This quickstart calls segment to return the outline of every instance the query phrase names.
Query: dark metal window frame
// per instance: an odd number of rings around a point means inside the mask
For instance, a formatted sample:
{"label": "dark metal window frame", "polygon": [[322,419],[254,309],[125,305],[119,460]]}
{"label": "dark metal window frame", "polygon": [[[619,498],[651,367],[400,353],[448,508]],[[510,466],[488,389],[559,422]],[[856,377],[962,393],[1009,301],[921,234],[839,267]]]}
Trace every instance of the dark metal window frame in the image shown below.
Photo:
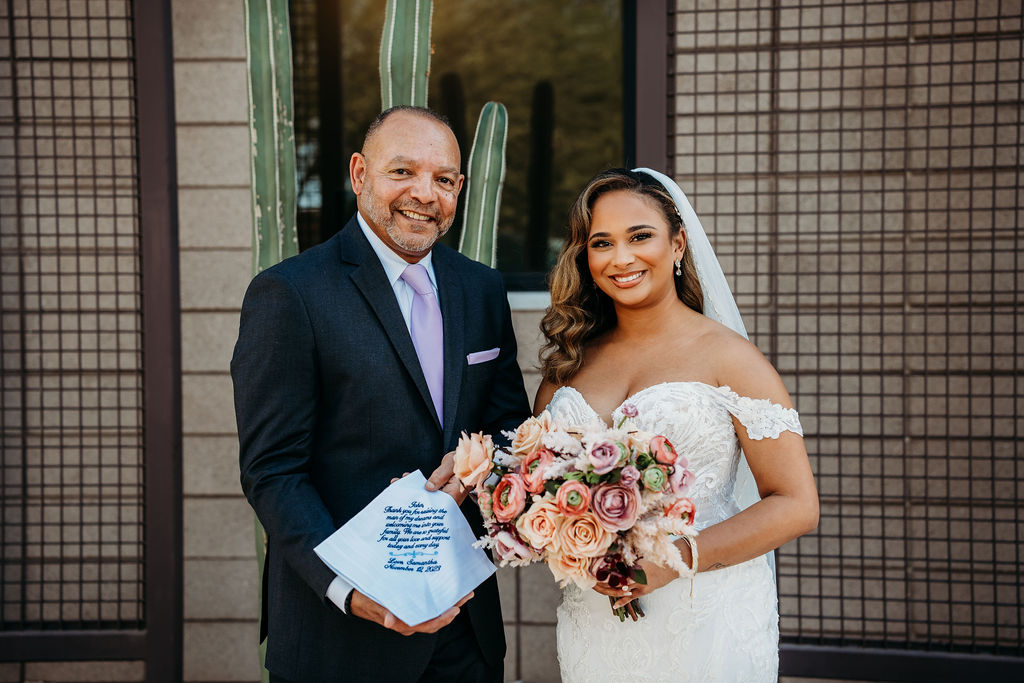
{"label": "dark metal window frame", "polygon": [[174,681],[182,678],[182,527],[180,321],[178,266],[176,161],[170,0],[149,0],[133,3],[141,244],[143,328],[142,332],[145,476],[145,630],[24,631],[0,633],[0,661],[144,660],[147,681]]}
{"label": "dark metal window frame", "polygon": [[624,134],[625,164],[629,167],[648,167],[672,176],[674,155],[672,118],[674,114],[672,98],[675,71],[672,64],[674,25],[674,13],[668,0],[625,0],[623,7],[623,53],[625,62],[623,72],[626,76],[624,84]]}
{"label": "dark metal window frame", "polygon": [[[674,13],[668,0],[622,0],[623,111],[623,165],[630,168],[640,166],[649,167],[672,176],[673,138],[670,122],[672,115],[672,86],[674,71],[671,67],[672,43],[671,36],[674,31]],[[503,273],[507,288],[511,291],[547,291],[546,273],[523,272],[519,273]]]}

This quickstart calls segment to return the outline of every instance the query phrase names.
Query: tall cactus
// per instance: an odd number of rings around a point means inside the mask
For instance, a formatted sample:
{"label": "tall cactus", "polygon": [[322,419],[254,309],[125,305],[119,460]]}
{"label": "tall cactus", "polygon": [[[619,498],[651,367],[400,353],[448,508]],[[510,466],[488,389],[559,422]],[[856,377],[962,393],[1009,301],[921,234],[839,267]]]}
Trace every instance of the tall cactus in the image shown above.
{"label": "tall cactus", "polygon": [[380,49],[380,67],[382,111],[398,105],[426,106],[430,63],[430,40],[433,0],[388,0],[385,13],[385,20]]}
{"label": "tall cactus", "polygon": [[297,252],[295,159],[293,115],[291,46],[287,0],[245,0],[250,137],[250,167],[253,221],[253,271],[257,272]]}
{"label": "tall cactus", "polygon": [[501,103],[487,102],[482,109],[478,123],[467,169],[467,192],[459,250],[463,254],[493,268],[496,264],[496,236],[502,190],[505,174],[505,150],[507,138],[508,119],[506,108]]}
{"label": "tall cactus", "polygon": [[[250,172],[253,227],[253,272],[257,273],[298,251],[296,227],[296,189],[293,113],[291,47],[287,0],[243,0],[247,39],[246,48],[248,83],[250,138]],[[259,520],[254,517],[254,529],[259,578],[258,586],[262,586],[262,576],[267,538]],[[265,669],[266,642],[260,644],[258,652],[262,682],[269,682],[269,672]],[[262,590],[258,597],[262,603]]]}
{"label": "tall cactus", "polygon": [[[496,237],[501,195],[505,172],[505,150],[507,134],[507,111],[501,103],[489,102],[482,108],[467,169],[466,197],[463,209],[463,228],[459,248],[462,253],[492,267],[496,265]],[[387,0],[380,53],[381,99],[383,110],[400,105],[426,106],[431,49],[430,37],[433,8],[432,0]]]}

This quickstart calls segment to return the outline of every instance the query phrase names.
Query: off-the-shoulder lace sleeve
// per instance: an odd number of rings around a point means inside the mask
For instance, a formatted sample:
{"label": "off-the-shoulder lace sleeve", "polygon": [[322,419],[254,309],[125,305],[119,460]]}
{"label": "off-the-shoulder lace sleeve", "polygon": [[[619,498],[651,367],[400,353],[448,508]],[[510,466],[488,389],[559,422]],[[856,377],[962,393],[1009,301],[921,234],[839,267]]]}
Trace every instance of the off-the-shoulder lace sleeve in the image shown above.
{"label": "off-the-shoulder lace sleeve", "polygon": [[760,440],[766,438],[778,438],[783,431],[791,431],[803,437],[803,432],[797,411],[791,408],[786,408],[767,399],[757,399],[738,395],[727,386],[718,387],[724,399],[729,412],[733,415],[745,426],[750,440]]}

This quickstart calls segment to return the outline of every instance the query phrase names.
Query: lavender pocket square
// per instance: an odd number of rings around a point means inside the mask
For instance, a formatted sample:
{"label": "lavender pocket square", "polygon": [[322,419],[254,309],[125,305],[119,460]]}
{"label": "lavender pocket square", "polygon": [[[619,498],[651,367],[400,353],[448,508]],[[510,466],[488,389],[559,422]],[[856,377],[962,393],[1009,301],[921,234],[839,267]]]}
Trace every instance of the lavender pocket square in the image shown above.
{"label": "lavender pocket square", "polygon": [[500,346],[492,349],[488,350],[471,353],[467,355],[467,365],[473,365],[489,361],[497,358],[500,352]]}

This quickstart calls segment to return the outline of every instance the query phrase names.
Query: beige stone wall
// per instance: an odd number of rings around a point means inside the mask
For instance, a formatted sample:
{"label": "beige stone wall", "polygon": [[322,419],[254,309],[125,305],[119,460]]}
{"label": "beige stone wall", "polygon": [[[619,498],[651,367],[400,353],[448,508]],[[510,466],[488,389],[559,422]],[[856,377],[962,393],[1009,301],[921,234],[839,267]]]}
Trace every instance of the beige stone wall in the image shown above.
{"label": "beige stone wall", "polygon": [[174,0],[172,7],[178,158],[183,393],[184,581],[184,677],[186,681],[258,681],[257,640],[257,580],[252,512],[241,493],[238,478],[237,444],[229,366],[242,296],[251,276],[251,216],[249,188],[247,102],[243,2],[239,0]]}

